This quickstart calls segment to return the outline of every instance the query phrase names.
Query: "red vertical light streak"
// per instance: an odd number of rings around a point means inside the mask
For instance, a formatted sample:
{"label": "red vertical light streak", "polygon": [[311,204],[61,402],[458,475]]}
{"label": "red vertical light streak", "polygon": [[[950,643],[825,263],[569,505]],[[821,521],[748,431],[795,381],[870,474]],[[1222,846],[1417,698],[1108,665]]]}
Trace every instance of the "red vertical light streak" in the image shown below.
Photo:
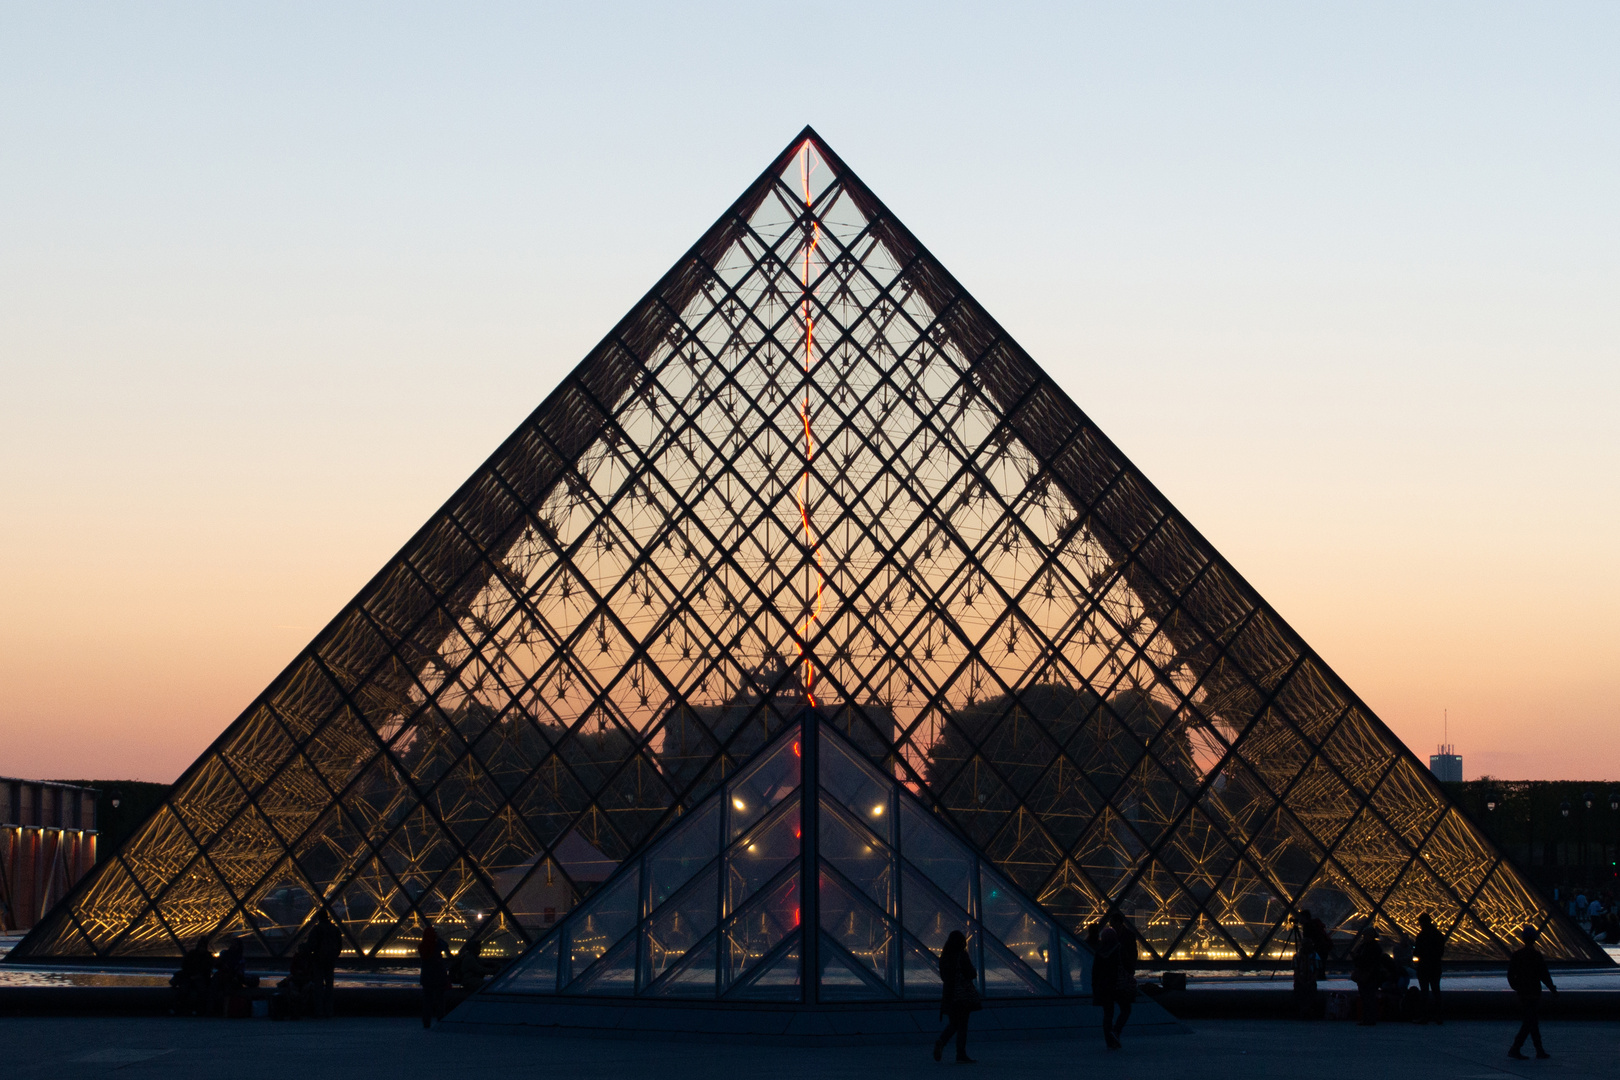
{"label": "red vertical light streak", "polygon": [[[807,700],[813,707],[817,704],[813,693],[816,671],[808,646],[814,624],[819,623],[825,583],[817,538],[811,523],[809,511],[809,492],[810,470],[815,450],[810,408],[810,377],[813,366],[814,321],[811,306],[811,262],[819,240],[819,224],[812,216],[810,237],[805,246],[802,278],[803,298],[805,388],[800,408],[805,440],[805,460],[798,500],[806,545],[813,555],[812,564],[806,571],[806,596],[810,594],[811,574],[815,578],[813,603],[808,604],[800,644],[804,691]],[[807,141],[801,148],[799,158],[802,191],[807,215],[812,205],[809,179],[812,168],[810,161],[810,145]]]}

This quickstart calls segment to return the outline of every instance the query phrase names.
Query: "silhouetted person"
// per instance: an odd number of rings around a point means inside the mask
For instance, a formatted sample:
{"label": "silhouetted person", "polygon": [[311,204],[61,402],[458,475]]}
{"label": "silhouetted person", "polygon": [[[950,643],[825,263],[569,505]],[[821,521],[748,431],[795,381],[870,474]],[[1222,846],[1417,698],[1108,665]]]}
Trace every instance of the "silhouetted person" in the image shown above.
{"label": "silhouetted person", "polygon": [[492,972],[494,966],[481,958],[482,941],[476,939],[469,939],[456,954],[450,966],[450,981],[468,991],[477,990]]}
{"label": "silhouetted person", "polygon": [[1091,974],[1093,1004],[1103,1009],[1103,1032],[1106,1044],[1111,1050],[1116,1044],[1112,1032],[1117,964],[1117,935],[1110,926],[1094,924],[1088,929],[1087,942],[1093,950],[1093,962]]}
{"label": "silhouetted person", "polygon": [[200,937],[192,948],[184,954],[180,969],[169,981],[175,991],[172,1011],[177,1015],[191,1015],[208,1011],[209,988],[214,958],[209,950],[207,937]]}
{"label": "silhouetted person", "polygon": [[1521,1014],[1521,1025],[1508,1053],[1510,1058],[1525,1059],[1522,1049],[1527,1036],[1532,1040],[1536,1049],[1536,1057],[1544,1059],[1550,1057],[1543,1046],[1539,1027],[1540,989],[1543,982],[1553,994],[1557,992],[1544,959],[1534,946],[1539,936],[1536,928],[1526,926],[1521,934],[1525,945],[1511,955],[1507,976],[1509,984],[1518,997]]}
{"label": "silhouetted person", "polygon": [[341,953],[344,939],[342,932],[332,920],[326,909],[322,908],[317,915],[307,940],[311,948],[311,953],[317,980],[314,996],[316,1014],[329,1017],[332,1013],[333,996],[335,981],[335,967]]}
{"label": "silhouetted person", "polygon": [[[1103,1007],[1103,1031],[1106,1046],[1112,1050],[1122,1047],[1120,1036],[1132,1010],[1135,994],[1136,945],[1134,935],[1122,917],[1116,914],[1097,937],[1097,949],[1093,966],[1093,1001]],[[1116,1005],[1118,1010],[1117,1022],[1115,1016]]]}
{"label": "silhouetted person", "polygon": [[1444,946],[1444,937],[1435,926],[1429,913],[1425,912],[1419,916],[1420,929],[1414,941],[1413,957],[1423,1008],[1419,1023],[1442,1023],[1440,1004],[1440,984]]}
{"label": "silhouetted person", "polygon": [[1375,927],[1367,926],[1351,953],[1352,968],[1351,977],[1359,990],[1362,1012],[1359,1026],[1372,1026],[1376,1025],[1379,1009],[1379,989],[1389,975],[1393,967],[1391,960],[1383,953]]}
{"label": "silhouetted person", "polygon": [[335,981],[335,966],[342,950],[343,934],[331,919],[326,909],[322,908],[318,913],[308,939],[312,948],[317,971],[322,984],[327,991],[332,991]]}
{"label": "silhouetted person", "polygon": [[1296,920],[1297,935],[1293,960],[1293,987],[1296,1015],[1302,1019],[1309,1019],[1316,1014],[1318,971],[1318,961],[1313,944],[1305,937],[1303,923],[1310,913],[1302,911]]}
{"label": "silhouetted person", "polygon": [[933,1055],[935,1061],[941,1060],[944,1048],[954,1034],[956,1042],[956,1062],[966,1064],[977,1063],[967,1055],[966,1041],[969,1018],[972,1012],[982,1008],[982,997],[975,983],[977,972],[968,956],[965,935],[960,931],[953,931],[947,939],[939,958],[939,967],[942,984],[940,1015],[948,1018],[947,1025],[934,1044]]}
{"label": "silhouetted person", "polygon": [[277,993],[271,998],[271,1014],[273,1018],[295,1019],[316,1014],[317,995],[321,987],[318,962],[313,941],[307,939],[298,946],[290,962],[288,976],[277,983]]}
{"label": "silhouetted person", "polygon": [[444,1010],[444,1001],[450,982],[444,954],[445,950],[433,927],[425,926],[417,948],[420,968],[419,978],[422,990],[424,1028],[430,1028],[433,1020],[442,1018]]}
{"label": "silhouetted person", "polygon": [[1303,939],[1317,959],[1317,978],[1326,978],[1326,967],[1332,952],[1332,940],[1322,920],[1313,916],[1309,909],[1301,909],[1299,917]]}

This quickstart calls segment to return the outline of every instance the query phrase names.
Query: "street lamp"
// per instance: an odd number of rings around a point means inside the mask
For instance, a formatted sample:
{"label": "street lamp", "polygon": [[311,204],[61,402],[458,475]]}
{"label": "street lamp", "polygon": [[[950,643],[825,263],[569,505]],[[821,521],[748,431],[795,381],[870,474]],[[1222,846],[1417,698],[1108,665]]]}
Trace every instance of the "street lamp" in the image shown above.
{"label": "street lamp", "polygon": [[1571,807],[1568,800],[1564,800],[1560,806],[1560,813],[1563,818],[1567,820],[1571,812]]}

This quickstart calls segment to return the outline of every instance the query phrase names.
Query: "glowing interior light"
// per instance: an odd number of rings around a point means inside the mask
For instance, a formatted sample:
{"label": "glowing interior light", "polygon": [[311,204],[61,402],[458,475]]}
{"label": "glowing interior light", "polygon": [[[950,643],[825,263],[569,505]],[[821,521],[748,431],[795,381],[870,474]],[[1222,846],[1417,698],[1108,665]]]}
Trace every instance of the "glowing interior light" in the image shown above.
{"label": "glowing interior light", "polygon": [[735,809],[739,811],[746,811],[746,804],[739,798],[733,798],[732,804]]}
{"label": "glowing interior light", "polygon": [[880,804],[874,806],[871,812],[873,817],[877,817],[882,815],[884,811],[884,807]]}

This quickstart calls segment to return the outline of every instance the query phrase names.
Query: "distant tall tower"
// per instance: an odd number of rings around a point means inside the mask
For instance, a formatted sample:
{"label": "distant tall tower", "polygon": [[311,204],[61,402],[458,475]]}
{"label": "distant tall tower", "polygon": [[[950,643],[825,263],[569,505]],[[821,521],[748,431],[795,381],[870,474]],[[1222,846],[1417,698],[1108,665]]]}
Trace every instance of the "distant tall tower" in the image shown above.
{"label": "distant tall tower", "polygon": [[1449,709],[1443,713],[1444,733],[1445,741],[1437,747],[1438,752],[1430,758],[1431,773],[1441,782],[1463,782],[1462,757],[1455,753],[1455,746],[1449,743]]}
{"label": "distant tall tower", "polygon": [[1453,744],[1442,744],[1437,747],[1439,753],[1430,756],[1430,769],[1434,776],[1442,782],[1461,782],[1463,778],[1462,757],[1454,752],[1455,748]]}

